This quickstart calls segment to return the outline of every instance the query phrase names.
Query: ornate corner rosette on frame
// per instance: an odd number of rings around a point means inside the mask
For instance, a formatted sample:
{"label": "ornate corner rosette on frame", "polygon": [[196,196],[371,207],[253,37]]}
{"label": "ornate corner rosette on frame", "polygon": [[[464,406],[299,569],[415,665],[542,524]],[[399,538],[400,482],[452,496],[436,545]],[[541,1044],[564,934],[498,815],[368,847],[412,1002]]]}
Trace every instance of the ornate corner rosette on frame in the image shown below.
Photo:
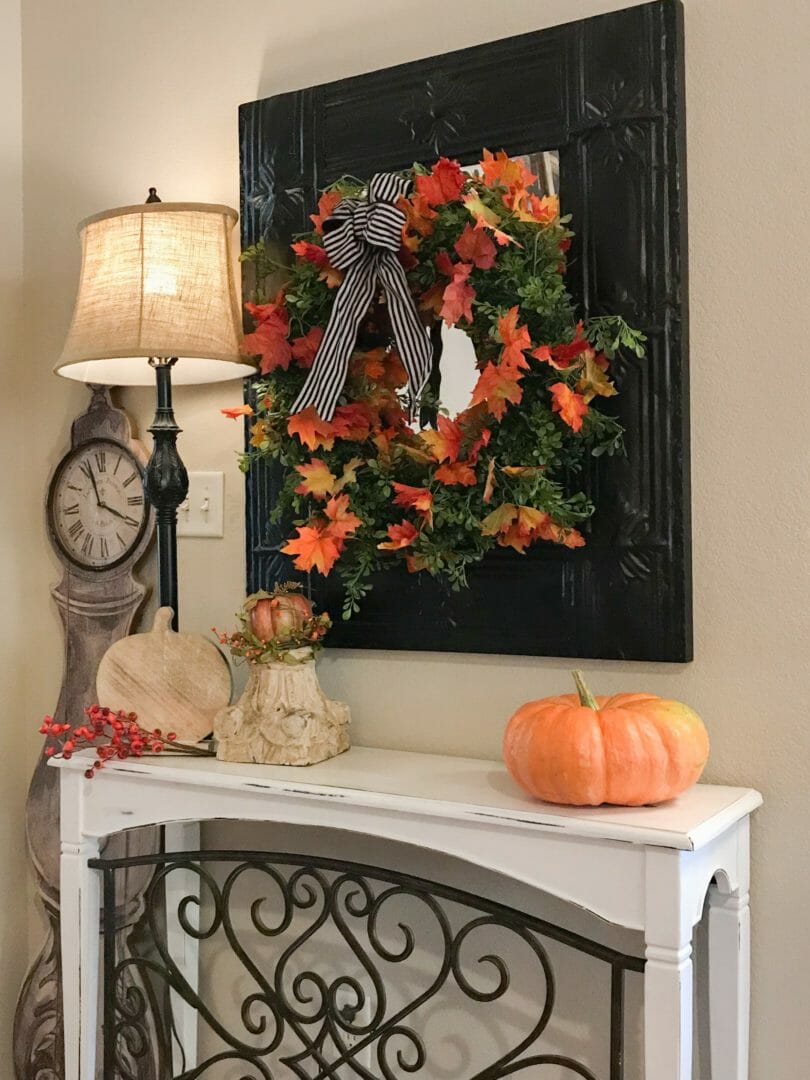
{"label": "ornate corner rosette on frame", "polygon": [[[241,256],[254,262],[259,289],[246,306],[256,322],[242,349],[260,361],[261,378],[254,389],[256,405],[222,411],[251,417],[250,448],[241,461],[246,471],[255,457],[273,460],[285,468],[286,478],[273,512],[276,521],[292,523],[283,549],[299,570],[327,575],[335,568],[345,584],[344,618],[357,611],[375,570],[399,564],[444,579],[453,589],[466,585],[468,568],[498,545],[521,553],[540,540],[576,548],[586,543],[577,526],[596,510],[577,479],[588,456],[622,452],[622,427],[595,404],[617,393],[608,375],[611,360],[622,346],[642,356],[644,337],[615,315],[580,320],[565,285],[566,255],[573,235],[556,196],[538,196],[526,161],[486,151],[476,171],[464,171],[458,162],[441,158],[430,169],[418,164],[404,174],[378,174],[368,183],[345,177],[324,192],[311,218],[314,228],[291,245],[296,260],[289,267],[276,264],[261,241]],[[451,418],[435,395],[441,323],[465,331],[475,350],[477,378],[468,407]]]}

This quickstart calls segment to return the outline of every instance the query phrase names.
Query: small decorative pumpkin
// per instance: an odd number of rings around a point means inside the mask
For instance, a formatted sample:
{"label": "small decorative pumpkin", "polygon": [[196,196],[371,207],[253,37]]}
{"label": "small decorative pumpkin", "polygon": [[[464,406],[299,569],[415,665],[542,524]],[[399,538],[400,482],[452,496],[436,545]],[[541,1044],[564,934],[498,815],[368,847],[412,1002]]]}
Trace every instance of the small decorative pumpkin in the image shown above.
{"label": "small decorative pumpkin", "polygon": [[695,783],[702,773],[709,754],[709,738],[701,718],[685,704],[644,693],[625,693],[594,699],[586,685],[581,671],[572,672],[579,693],[557,696],[526,703],[511,717],[504,736],[503,756],[511,775],[528,793],[544,801],[570,805],[598,805],[605,803],[627,806],[654,804],[674,798]]}
{"label": "small decorative pumpkin", "polygon": [[245,605],[251,631],[260,641],[265,642],[275,639],[283,640],[303,628],[305,622],[312,617],[312,603],[301,594],[293,591],[278,591],[273,594],[259,592],[249,598]]}

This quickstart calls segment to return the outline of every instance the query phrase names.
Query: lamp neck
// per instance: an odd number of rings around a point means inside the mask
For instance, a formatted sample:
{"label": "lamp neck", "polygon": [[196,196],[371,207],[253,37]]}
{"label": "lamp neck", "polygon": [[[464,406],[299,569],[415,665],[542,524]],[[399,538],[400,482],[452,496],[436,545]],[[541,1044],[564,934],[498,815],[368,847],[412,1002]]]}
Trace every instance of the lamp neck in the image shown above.
{"label": "lamp neck", "polygon": [[[177,357],[150,357],[149,363],[156,371],[157,407],[158,411],[167,411],[171,413],[172,405],[171,369],[177,363]],[[174,419],[171,415],[171,422],[174,423]]]}
{"label": "lamp neck", "polygon": [[173,627],[177,630],[177,613],[178,607],[176,533],[177,508],[183,502],[188,490],[188,476],[176,448],[176,440],[180,430],[176,423],[172,408],[171,370],[177,358],[149,358],[156,375],[157,407],[153,422],[149,429],[154,437],[153,451],[145,472],[144,485],[146,495],[156,511],[158,542],[159,595],[161,607],[171,607],[174,612]]}

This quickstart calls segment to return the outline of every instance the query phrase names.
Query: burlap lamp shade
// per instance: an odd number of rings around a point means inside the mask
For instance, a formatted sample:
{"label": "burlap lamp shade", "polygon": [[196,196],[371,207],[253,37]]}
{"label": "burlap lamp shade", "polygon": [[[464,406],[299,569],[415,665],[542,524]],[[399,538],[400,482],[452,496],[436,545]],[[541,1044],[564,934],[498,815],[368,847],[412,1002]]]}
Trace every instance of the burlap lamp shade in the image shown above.
{"label": "burlap lamp shade", "polygon": [[[82,259],[79,286],[71,326],[55,371],[62,376],[89,383],[116,386],[156,384],[156,414],[150,429],[155,445],[143,477],[145,495],[155,509],[158,550],[159,606],[173,609],[173,627],[178,627],[177,510],[188,493],[188,475],[175,445],[180,431],[172,409],[172,384],[216,382],[253,375],[256,368],[240,356],[241,322],[229,244],[238,214],[226,206],[195,203],[163,203],[152,188],[146,203],[118,208],[89,217],[80,224]],[[100,512],[112,512],[99,496],[99,487],[90,464],[88,478]]]}
{"label": "burlap lamp shade", "polygon": [[171,376],[174,384],[216,382],[255,374],[255,367],[240,356],[241,323],[229,240],[238,215],[229,207],[211,204],[154,202],[115,209],[91,216],[79,225],[82,247],[82,263],[78,293],[69,333],[55,370],[60,375],[81,381],[112,385],[147,385],[154,382],[154,372],[147,362],[149,357],[178,357]]}

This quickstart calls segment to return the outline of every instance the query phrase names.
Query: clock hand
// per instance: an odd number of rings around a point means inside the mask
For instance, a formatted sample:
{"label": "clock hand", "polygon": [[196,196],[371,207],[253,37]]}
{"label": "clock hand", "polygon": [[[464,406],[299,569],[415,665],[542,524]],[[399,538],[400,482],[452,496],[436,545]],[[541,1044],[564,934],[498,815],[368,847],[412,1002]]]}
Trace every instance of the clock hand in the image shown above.
{"label": "clock hand", "polygon": [[123,520],[127,520],[127,516],[118,511],[114,508],[102,502],[99,502],[99,508],[106,510],[112,513]]}
{"label": "clock hand", "polygon": [[82,466],[82,471],[86,473],[90,480],[95,494],[98,506],[102,508],[103,504],[101,501],[98,489],[92,469],[91,465],[87,462],[86,469]]}

